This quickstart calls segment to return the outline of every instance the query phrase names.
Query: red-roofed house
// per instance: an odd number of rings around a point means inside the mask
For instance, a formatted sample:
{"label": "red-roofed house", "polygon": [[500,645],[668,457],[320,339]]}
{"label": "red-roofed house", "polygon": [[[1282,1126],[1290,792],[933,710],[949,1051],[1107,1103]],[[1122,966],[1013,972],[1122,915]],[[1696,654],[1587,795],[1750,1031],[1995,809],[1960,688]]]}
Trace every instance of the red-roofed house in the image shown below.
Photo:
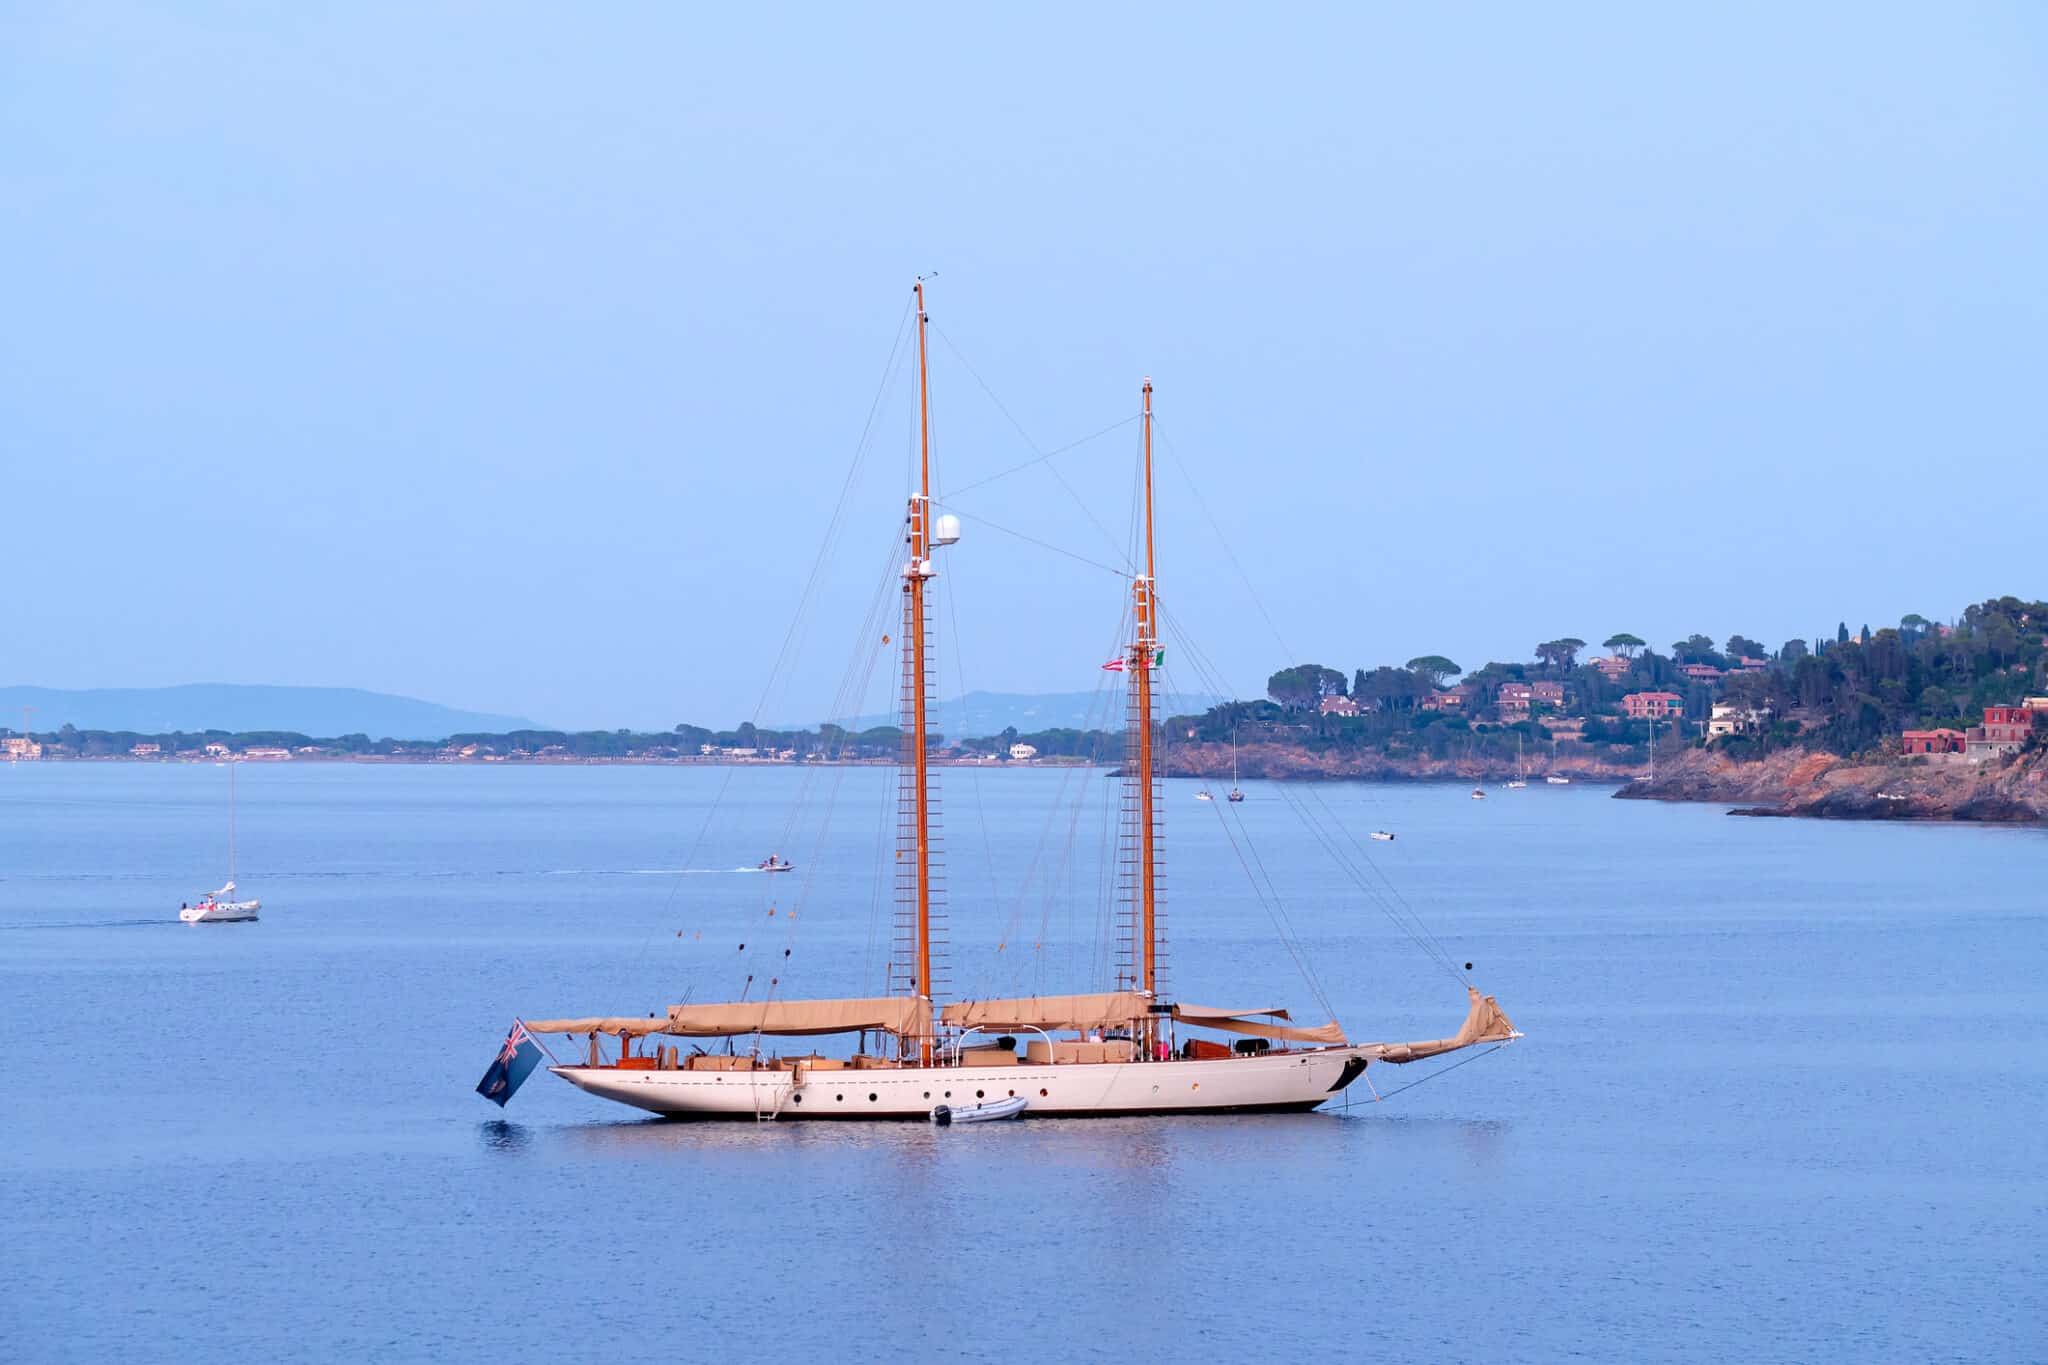
{"label": "red-roofed house", "polygon": [[1682,714],[1683,698],[1677,694],[1659,691],[1630,693],[1623,698],[1624,712],[1631,719],[1665,719]]}
{"label": "red-roofed house", "polygon": [[1902,753],[1908,755],[1962,753],[1965,748],[1966,737],[1963,731],[1945,728],[1930,730],[1907,730],[1902,733]]}
{"label": "red-roofed house", "polygon": [[1973,759],[1991,759],[2018,752],[2031,732],[2034,713],[2025,707],[2000,707],[1984,708],[1984,725],[1970,728],[1966,737],[1966,753]]}
{"label": "red-roofed house", "polygon": [[1627,657],[1619,655],[1594,657],[1591,661],[1592,665],[1606,677],[1611,680],[1624,676],[1631,670],[1632,662]]}
{"label": "red-roofed house", "polygon": [[1333,715],[1344,717],[1355,717],[1361,714],[1361,705],[1349,696],[1327,696],[1322,698],[1319,707],[1319,713],[1326,716]]}

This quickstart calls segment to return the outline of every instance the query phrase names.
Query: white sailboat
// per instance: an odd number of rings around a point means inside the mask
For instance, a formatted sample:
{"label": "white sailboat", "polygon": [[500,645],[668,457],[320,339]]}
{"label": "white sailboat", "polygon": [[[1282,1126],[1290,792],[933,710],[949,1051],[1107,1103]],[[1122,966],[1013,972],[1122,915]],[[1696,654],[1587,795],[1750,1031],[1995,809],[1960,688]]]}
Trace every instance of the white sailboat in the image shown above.
{"label": "white sailboat", "polygon": [[[939,1001],[933,989],[933,913],[943,889],[934,879],[934,793],[927,746],[928,606],[934,551],[958,540],[958,520],[932,516],[925,301],[922,280],[916,287],[920,461],[904,527],[909,556],[902,570],[904,740],[900,778],[904,822],[895,862],[904,937],[887,996],[671,1005],[653,1014],[522,1020],[526,1032],[588,1037],[586,1060],[550,1066],[552,1073],[594,1096],[669,1116],[845,1120],[926,1119],[935,1110],[1022,1101],[1026,1117],[1309,1111],[1329,1101],[1378,1062],[1402,1063],[1520,1037],[1494,1000],[1468,985],[1466,1020],[1451,1037],[1407,1043],[1352,1043],[1339,1023],[1298,1024],[1284,1008],[1209,1008],[1169,996],[1160,978],[1160,785],[1154,750],[1153,672],[1163,660],[1152,546],[1152,384],[1143,383],[1143,567],[1131,580],[1133,634],[1121,658],[1131,696],[1119,861],[1125,868],[1121,927],[1128,947],[1113,990],[1076,994]],[[762,1040],[858,1035],[852,1056],[764,1052]],[[682,1056],[673,1039],[726,1040],[725,1052]],[[1201,1037],[1204,1032],[1234,1035],[1234,1044]]]}
{"label": "white sailboat", "polygon": [[1232,803],[1241,803],[1246,799],[1238,784],[1237,741],[1237,727],[1233,724],[1232,743],[1232,786],[1227,796],[1227,800]]}
{"label": "white sailboat", "polygon": [[230,776],[228,879],[221,888],[207,893],[196,903],[181,905],[179,918],[185,923],[215,923],[255,921],[262,905],[257,899],[236,900],[237,884],[235,877],[235,817],[236,805],[235,776],[236,762],[230,760],[228,764]]}
{"label": "white sailboat", "polygon": [[1518,732],[1517,739],[1517,776],[1505,785],[1510,789],[1519,789],[1526,788],[1528,784],[1524,768],[1523,755],[1523,742],[1522,737]]}
{"label": "white sailboat", "polygon": [[[1568,776],[1553,771],[1545,776],[1546,784],[1561,786],[1570,784],[1571,780]],[[1557,760],[1557,741],[1553,737],[1553,769]]]}

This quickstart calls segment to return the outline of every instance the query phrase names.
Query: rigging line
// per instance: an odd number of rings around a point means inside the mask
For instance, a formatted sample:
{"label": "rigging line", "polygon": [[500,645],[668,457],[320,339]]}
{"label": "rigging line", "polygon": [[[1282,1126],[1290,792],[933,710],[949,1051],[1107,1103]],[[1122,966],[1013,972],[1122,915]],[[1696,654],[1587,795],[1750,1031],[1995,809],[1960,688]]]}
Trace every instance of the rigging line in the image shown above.
{"label": "rigging line", "polygon": [[1232,549],[1219,524],[1201,494],[1199,486],[1171,443],[1161,430],[1156,412],[1153,420],[1155,434],[1182,477],[1224,553],[1246,588],[1247,592],[1286,658],[1296,658],[1295,654],[1282,635],[1259,595],[1253,582]]}
{"label": "rigging line", "polygon": [[[969,728],[966,701],[968,693],[967,674],[960,644],[963,635],[959,625],[958,602],[962,594],[958,589],[941,593],[948,611],[951,625],[956,687],[960,702],[960,727],[963,732]],[[997,883],[991,838],[989,834],[986,807],[981,788],[978,768],[969,768],[968,782],[982,837],[987,884],[992,898]],[[964,733],[954,737],[956,744],[969,737]]]}
{"label": "rigging line", "polygon": [[[969,486],[978,487],[1010,474],[1042,464],[1047,471],[1075,503],[1085,517],[1114,549],[1116,544],[1087,503],[1050,461],[1054,452],[1044,452],[942,329],[936,329],[950,350],[1016,431],[1027,447],[1037,453],[1037,458]],[[1134,419],[1127,417],[1120,422],[1114,423],[1091,436],[1061,448],[1066,451],[1115,430]]]}
{"label": "rigging line", "polygon": [[1140,415],[1133,414],[1101,428],[1087,435],[1042,453],[1032,459],[989,475],[951,491],[950,496],[961,496],[1051,460],[1061,455],[1083,447],[1138,420]]}
{"label": "rigging line", "polygon": [[[852,489],[870,450],[877,420],[903,350],[912,303],[907,299],[846,473],[798,603],[751,719],[757,727],[807,616],[830,549],[844,521]],[[734,769],[729,765],[680,866],[693,866],[731,785]],[[663,904],[662,919],[670,918],[682,886],[682,877],[671,879],[669,893]],[[643,943],[633,970],[643,966],[659,928],[657,923]]]}
{"label": "rigging line", "polygon": [[1370,904],[1379,910],[1387,920],[1403,933],[1424,956],[1462,985],[1466,983],[1446,951],[1412,908],[1403,902],[1398,908],[1364,879],[1347,853],[1316,817],[1302,805],[1294,794],[1282,791],[1280,795],[1332,860]]}
{"label": "rigging line", "polygon": [[[1264,878],[1273,896],[1276,917],[1283,927],[1284,934],[1295,944],[1300,941],[1285,906],[1285,902],[1265,865],[1240,811],[1227,803],[1216,803],[1225,805],[1228,811],[1218,811],[1218,817],[1235,821],[1244,836],[1245,845],[1257,867],[1259,876]],[[1336,1014],[1318,974],[1304,956],[1299,964],[1312,993],[1333,1020]]]}
{"label": "rigging line", "polygon": [[1463,1066],[1468,1065],[1509,1046],[1510,1042],[1502,1042],[1474,1055],[1447,1065],[1376,1097],[1373,1103],[1383,1103],[1422,1084],[1440,1077]]}
{"label": "rigging line", "polygon": [[1262,908],[1266,910],[1277,934],[1318,1003],[1332,1020],[1336,1017],[1276,908],[1268,899],[1267,888],[1261,884],[1262,865],[1259,874],[1254,873],[1228,820],[1222,812],[1216,812],[1217,819]]}
{"label": "rigging line", "polygon": [[[864,455],[903,346],[905,323],[912,306],[906,302],[903,316],[899,318],[897,333],[869,409],[853,459],[843,480],[826,535],[822,537],[801,597],[798,615],[800,619],[822,573],[834,534],[842,519],[852,487],[864,460]],[[797,629],[797,620],[793,619],[770,675],[780,676]],[[758,707],[753,719],[758,727],[760,712]]]}
{"label": "rigging line", "polygon": [[996,523],[986,517],[961,511],[950,503],[933,498],[934,505],[943,507],[957,515],[1013,537],[1122,578],[1128,577],[1128,569],[1105,564],[1031,536]]}
{"label": "rigging line", "polygon": [[[1348,826],[1331,812],[1319,793],[1310,788],[1305,797],[1281,789],[1281,797],[1362,892],[1416,945],[1458,979],[1447,949],[1400,893]],[[1322,824],[1324,820],[1343,832],[1399,904],[1398,909],[1366,882]],[[1176,631],[1198,673],[1214,670],[1206,655],[1184,631]],[[1221,678],[1212,676],[1204,679],[1210,687],[1222,687]],[[1311,800],[1324,814],[1319,818],[1307,807]]]}
{"label": "rigging line", "polygon": [[[1463,984],[1448,951],[1414,908],[1405,901],[1369,854],[1364,858],[1395,898],[1391,901],[1365,880],[1349,855],[1339,845],[1322,818],[1309,809],[1306,800],[1314,800],[1330,824],[1343,831],[1355,847],[1365,852],[1356,835],[1323,804],[1319,793],[1311,792],[1306,799],[1282,787],[1275,787],[1281,799],[1360,892],[1433,963]],[[1183,631],[1175,631],[1199,675],[1208,674],[1212,668],[1205,654]],[[1226,689],[1220,678],[1212,675],[1203,678],[1209,687]]]}
{"label": "rigging line", "polygon": [[1456,971],[1452,964],[1452,956],[1438,935],[1431,930],[1423,916],[1406,899],[1354,831],[1329,809],[1319,793],[1311,790],[1306,797],[1321,807],[1329,821],[1345,834],[1365,865],[1371,868],[1385,886],[1387,892],[1404,910],[1420,932],[1437,950],[1446,967],[1456,976]]}

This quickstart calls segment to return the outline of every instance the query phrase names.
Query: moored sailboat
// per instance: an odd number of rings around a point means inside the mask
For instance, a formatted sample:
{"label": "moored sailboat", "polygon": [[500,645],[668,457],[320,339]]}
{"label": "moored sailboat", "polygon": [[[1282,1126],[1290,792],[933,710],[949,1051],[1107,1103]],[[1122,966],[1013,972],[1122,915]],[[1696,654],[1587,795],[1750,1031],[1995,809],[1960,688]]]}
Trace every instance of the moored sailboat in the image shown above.
{"label": "moored sailboat", "polygon": [[[1353,1043],[1336,1021],[1302,1025],[1285,1008],[1219,1008],[1176,1000],[1162,982],[1160,839],[1162,815],[1152,681],[1163,656],[1153,538],[1151,381],[1142,387],[1143,473],[1142,556],[1129,584],[1132,633],[1121,658],[1129,705],[1119,858],[1129,958],[1110,991],[942,1001],[933,985],[934,847],[928,718],[929,662],[927,631],[934,552],[958,540],[957,521],[933,517],[925,299],[922,280],[916,287],[919,482],[905,516],[906,561],[901,572],[904,723],[900,788],[905,821],[896,856],[907,943],[889,994],[874,997],[677,1004],[649,1016],[594,1016],[521,1021],[507,1047],[516,1050],[521,1031],[587,1037],[587,1058],[549,1070],[590,1094],[667,1116],[829,1119],[924,1119],[937,1108],[1023,1101],[1025,1117],[1307,1111],[1328,1102],[1378,1062],[1403,1063],[1519,1036],[1493,999],[1467,985],[1467,1018],[1451,1037],[1407,1043]],[[849,1057],[763,1054],[762,1039],[807,1038],[858,1034],[861,1048]],[[726,1052],[686,1055],[668,1039],[726,1040]]]}

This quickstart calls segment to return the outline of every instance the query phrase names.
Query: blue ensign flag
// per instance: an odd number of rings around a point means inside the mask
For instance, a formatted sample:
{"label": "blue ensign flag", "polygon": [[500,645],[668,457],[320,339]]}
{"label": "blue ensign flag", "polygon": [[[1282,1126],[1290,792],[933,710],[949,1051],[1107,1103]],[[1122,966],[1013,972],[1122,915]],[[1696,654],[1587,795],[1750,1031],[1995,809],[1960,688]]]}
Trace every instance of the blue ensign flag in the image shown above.
{"label": "blue ensign flag", "polygon": [[477,1093],[503,1107],[541,1060],[542,1051],[521,1023],[516,1022],[496,1058],[476,1087]]}

